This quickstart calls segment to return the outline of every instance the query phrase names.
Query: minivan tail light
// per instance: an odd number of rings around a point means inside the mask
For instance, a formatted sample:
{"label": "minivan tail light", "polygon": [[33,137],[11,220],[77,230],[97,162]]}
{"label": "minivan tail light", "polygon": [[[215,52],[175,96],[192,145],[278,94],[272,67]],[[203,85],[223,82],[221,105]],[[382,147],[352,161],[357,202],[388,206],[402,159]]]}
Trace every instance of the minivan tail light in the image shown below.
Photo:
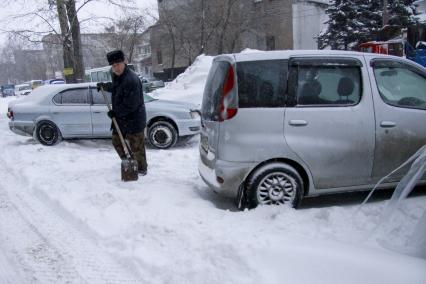
{"label": "minivan tail light", "polygon": [[9,119],[13,119],[13,115],[14,117],[13,112],[14,111],[8,111],[7,116]]}
{"label": "minivan tail light", "polygon": [[234,69],[232,65],[230,65],[224,86],[223,91],[220,102],[220,117],[219,121],[222,121],[227,120],[232,118],[236,115],[238,110],[235,99],[232,95],[232,92],[235,86],[235,73]]}

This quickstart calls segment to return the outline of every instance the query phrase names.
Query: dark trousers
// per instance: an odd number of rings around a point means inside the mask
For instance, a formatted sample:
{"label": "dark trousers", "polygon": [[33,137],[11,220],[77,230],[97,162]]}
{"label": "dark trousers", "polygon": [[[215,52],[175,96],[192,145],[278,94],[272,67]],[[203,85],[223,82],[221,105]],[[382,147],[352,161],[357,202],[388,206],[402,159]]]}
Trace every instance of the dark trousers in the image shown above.
{"label": "dark trousers", "polygon": [[[131,134],[126,134],[125,139],[128,143],[133,154],[133,158],[137,160],[138,166],[138,171],[146,171],[147,169],[146,153],[145,149],[144,138],[144,132],[139,133]],[[118,134],[113,132],[112,139],[112,143],[116,151],[122,160],[126,157],[123,147]]]}

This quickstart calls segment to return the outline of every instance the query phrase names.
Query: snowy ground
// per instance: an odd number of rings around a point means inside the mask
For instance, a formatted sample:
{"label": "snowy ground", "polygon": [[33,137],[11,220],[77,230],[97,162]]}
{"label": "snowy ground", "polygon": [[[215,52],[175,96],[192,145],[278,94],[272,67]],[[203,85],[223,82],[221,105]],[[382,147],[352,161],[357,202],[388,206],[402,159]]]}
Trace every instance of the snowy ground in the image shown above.
{"label": "snowy ground", "polygon": [[[382,200],[367,204],[358,214],[354,215],[357,204],[347,202],[332,206],[319,205],[311,201],[300,210],[278,207],[265,207],[238,213],[232,202],[221,198],[212,193],[202,181],[197,173],[198,151],[198,137],[170,150],[146,149],[149,166],[148,175],[136,182],[124,183],[120,181],[120,163],[109,140],[86,140],[64,141],[53,147],[44,147],[29,137],[19,136],[9,131],[6,117],[7,103],[16,98],[0,98],[0,216],[0,283],[358,283],[426,283],[426,259],[409,256],[409,248],[417,223],[426,210],[426,194],[421,194],[405,200],[390,222],[376,230],[386,202]],[[156,96],[177,100],[179,91],[193,102],[197,101],[203,78],[195,80],[184,74],[180,83],[187,83],[187,88],[177,84],[158,92]],[[203,58],[200,62],[202,69],[212,58]]]}

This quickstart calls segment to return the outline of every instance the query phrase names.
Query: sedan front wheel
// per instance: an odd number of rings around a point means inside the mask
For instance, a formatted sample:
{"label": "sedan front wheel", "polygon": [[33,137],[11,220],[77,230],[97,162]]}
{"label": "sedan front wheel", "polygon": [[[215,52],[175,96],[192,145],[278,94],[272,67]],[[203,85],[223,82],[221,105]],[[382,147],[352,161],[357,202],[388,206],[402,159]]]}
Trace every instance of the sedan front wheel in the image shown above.
{"label": "sedan front wheel", "polygon": [[150,126],[148,130],[148,138],[151,145],[156,148],[163,149],[167,149],[175,145],[177,141],[178,136],[177,131],[174,126],[170,123],[166,121],[157,121]]}

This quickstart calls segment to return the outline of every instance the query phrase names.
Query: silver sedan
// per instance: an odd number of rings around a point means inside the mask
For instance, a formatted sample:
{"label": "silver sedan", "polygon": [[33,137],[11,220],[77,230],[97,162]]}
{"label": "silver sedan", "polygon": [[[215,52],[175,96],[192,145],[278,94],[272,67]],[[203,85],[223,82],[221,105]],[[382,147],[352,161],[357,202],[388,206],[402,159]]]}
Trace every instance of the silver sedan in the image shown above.
{"label": "silver sedan", "polygon": [[[111,137],[111,121],[106,114],[108,110],[102,94],[96,90],[96,84],[92,83],[77,84],[48,85],[37,88],[28,96],[9,103],[8,109],[9,125],[10,130],[17,134],[35,137],[41,144],[49,146],[54,145],[62,139],[83,138],[104,138]],[[180,139],[184,140],[200,132],[200,117],[196,105],[181,102],[161,100],[144,95],[144,99],[147,113],[147,120],[146,137],[154,147],[164,149],[172,147]],[[109,100],[111,100],[111,94],[107,93]]]}

